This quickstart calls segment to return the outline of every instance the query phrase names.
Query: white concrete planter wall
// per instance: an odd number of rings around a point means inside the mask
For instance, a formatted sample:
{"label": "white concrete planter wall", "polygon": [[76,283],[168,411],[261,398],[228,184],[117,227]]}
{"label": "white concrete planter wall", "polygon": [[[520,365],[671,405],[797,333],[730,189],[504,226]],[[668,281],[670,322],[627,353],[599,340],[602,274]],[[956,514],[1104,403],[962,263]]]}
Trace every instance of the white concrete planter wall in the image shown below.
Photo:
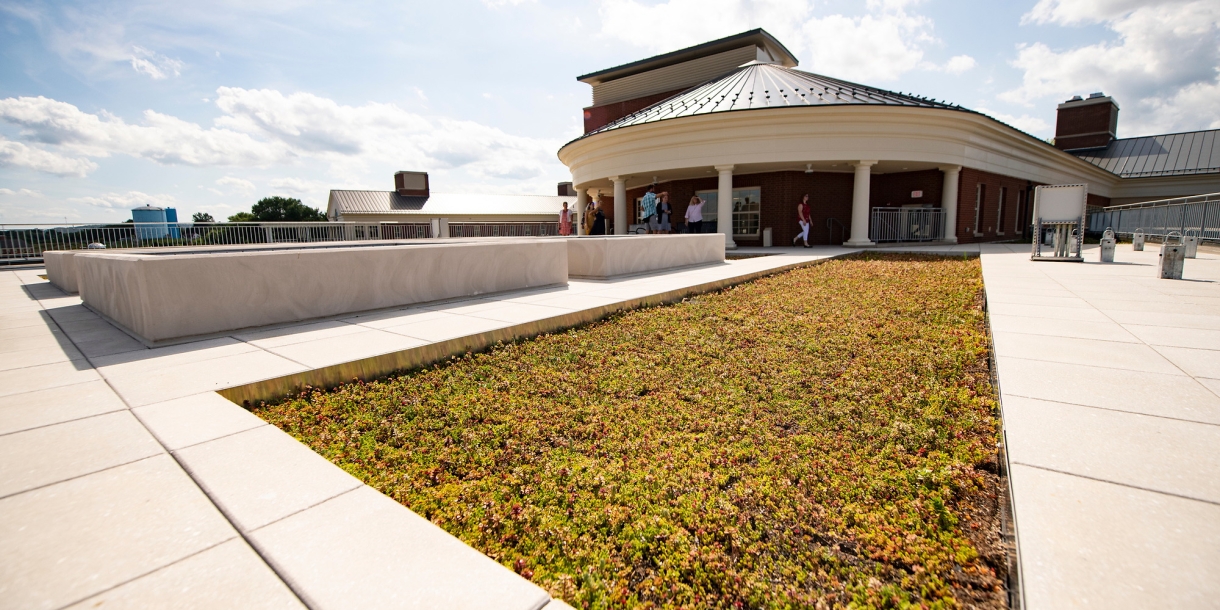
{"label": "white concrete planter wall", "polygon": [[241,329],[445,299],[566,283],[568,271],[567,248],[564,240],[524,239],[456,243],[298,248],[279,250],[182,253],[169,249],[156,252],[84,253],[75,256],[80,293],[84,303],[150,345]]}
{"label": "white concrete planter wall", "polygon": [[725,261],[725,241],[722,234],[707,234],[675,235],[635,235],[600,237],[580,237],[567,240],[569,274],[573,277],[602,279],[617,276],[692,265],[718,263]]}

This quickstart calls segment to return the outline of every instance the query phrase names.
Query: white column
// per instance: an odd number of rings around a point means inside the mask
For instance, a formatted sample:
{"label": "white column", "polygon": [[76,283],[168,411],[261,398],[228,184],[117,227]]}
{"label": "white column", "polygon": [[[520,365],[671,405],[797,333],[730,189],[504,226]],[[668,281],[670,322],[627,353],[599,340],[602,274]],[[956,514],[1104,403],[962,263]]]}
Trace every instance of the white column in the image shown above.
{"label": "white column", "polygon": [[575,212],[572,216],[574,225],[573,230],[575,235],[581,235],[583,230],[585,209],[588,202],[588,192],[586,188],[577,189],[577,197],[575,205]]}
{"label": "white column", "polygon": [[855,168],[850,236],[845,245],[850,246],[870,246],[875,244],[869,240],[869,217],[870,209],[869,205],[871,166],[878,162],[874,160],[863,160],[852,164]]}
{"label": "white column", "polygon": [[725,235],[725,249],[735,249],[736,245],[732,236],[732,180],[734,165],[713,166],[719,175],[717,215],[718,231]]}
{"label": "white column", "polygon": [[614,234],[619,235],[626,235],[628,227],[628,211],[626,187],[625,185],[626,177],[613,176],[609,178],[613,181],[613,199],[614,211],[613,215],[614,225]]}
{"label": "white column", "polygon": [[944,173],[941,206],[945,214],[945,224],[943,235],[945,240],[952,243],[957,243],[957,227],[958,189],[961,166],[943,166],[939,168]]}

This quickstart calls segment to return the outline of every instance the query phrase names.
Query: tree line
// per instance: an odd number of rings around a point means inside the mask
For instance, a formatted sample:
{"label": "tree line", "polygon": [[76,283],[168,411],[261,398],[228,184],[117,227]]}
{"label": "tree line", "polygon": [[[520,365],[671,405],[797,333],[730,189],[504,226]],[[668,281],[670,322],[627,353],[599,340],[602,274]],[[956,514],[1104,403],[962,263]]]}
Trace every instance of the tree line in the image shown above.
{"label": "tree line", "polygon": [[[299,199],[275,196],[263,198],[253,205],[250,212],[242,211],[228,217],[228,222],[291,222],[326,221],[326,215],[318,209],[304,205]],[[216,222],[213,216],[206,212],[198,212],[192,215],[192,222]]]}

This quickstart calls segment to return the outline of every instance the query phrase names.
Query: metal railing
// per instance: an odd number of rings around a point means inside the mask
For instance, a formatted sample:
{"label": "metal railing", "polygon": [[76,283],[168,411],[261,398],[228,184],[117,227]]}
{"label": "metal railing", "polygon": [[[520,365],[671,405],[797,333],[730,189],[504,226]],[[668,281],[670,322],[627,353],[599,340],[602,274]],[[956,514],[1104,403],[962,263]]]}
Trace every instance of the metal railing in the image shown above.
{"label": "metal railing", "polygon": [[939,208],[872,208],[870,228],[870,240],[876,242],[904,242],[939,241],[944,238],[945,213]]}
{"label": "metal railing", "polygon": [[458,223],[451,221],[448,225],[449,237],[520,237],[559,236],[559,222],[484,222],[480,223],[464,222]]}
{"label": "metal railing", "polygon": [[[830,216],[826,221],[826,225],[828,233],[828,244],[841,243],[846,242],[846,229],[844,224],[838,219]],[[839,242],[834,242],[834,230],[837,228],[840,234],[840,238]]]}
{"label": "metal railing", "polygon": [[50,250],[183,247],[207,245],[233,245],[306,242],[322,242],[426,238],[432,237],[430,223],[269,222],[235,223],[154,222],[149,223],[47,225],[19,224],[0,224],[0,264],[6,264],[41,261],[43,252]]}
{"label": "metal railing", "polygon": [[1171,232],[1196,235],[1205,240],[1220,240],[1220,193],[1202,195],[1107,207],[1099,211],[1091,212],[1088,217],[1088,231],[1099,233],[1111,227],[1117,235],[1127,236],[1141,229],[1146,236],[1163,236]]}

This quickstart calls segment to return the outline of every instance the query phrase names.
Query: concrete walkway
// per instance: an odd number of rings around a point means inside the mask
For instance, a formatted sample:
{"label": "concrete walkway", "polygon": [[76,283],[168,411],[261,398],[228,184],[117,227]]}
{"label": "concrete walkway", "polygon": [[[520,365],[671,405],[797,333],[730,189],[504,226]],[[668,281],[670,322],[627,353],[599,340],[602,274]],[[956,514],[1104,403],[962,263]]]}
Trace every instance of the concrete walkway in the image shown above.
{"label": "concrete walkway", "polygon": [[[815,248],[691,269],[393,310],[276,328],[148,350],[39,278],[40,270],[0,271],[0,549],[0,608],[51,608],[132,605],[166,608],[190,599],[199,607],[425,608],[557,608],[545,592],[350,476],[287,435],[214,393],[221,389],[441,344],[459,337],[491,333],[751,276],[848,252],[839,248]],[[1117,265],[1030,263],[1027,247],[983,246],[982,257],[1005,417],[1026,607],[1213,607],[1220,594],[1220,460],[1220,256],[1186,261],[1188,282],[1154,280],[1155,252],[1120,251]],[[934,247],[931,252],[979,251],[979,247]]]}
{"label": "concrete walkway", "polygon": [[1026,608],[1214,608],[1220,605],[1220,395],[1220,255],[1205,253],[1186,261],[1183,281],[1157,280],[1158,245],[1140,253],[1120,244],[1114,264],[1099,264],[1096,247],[1086,250],[1086,264],[1030,262],[1028,246],[984,246],[982,261],[1001,392]]}

